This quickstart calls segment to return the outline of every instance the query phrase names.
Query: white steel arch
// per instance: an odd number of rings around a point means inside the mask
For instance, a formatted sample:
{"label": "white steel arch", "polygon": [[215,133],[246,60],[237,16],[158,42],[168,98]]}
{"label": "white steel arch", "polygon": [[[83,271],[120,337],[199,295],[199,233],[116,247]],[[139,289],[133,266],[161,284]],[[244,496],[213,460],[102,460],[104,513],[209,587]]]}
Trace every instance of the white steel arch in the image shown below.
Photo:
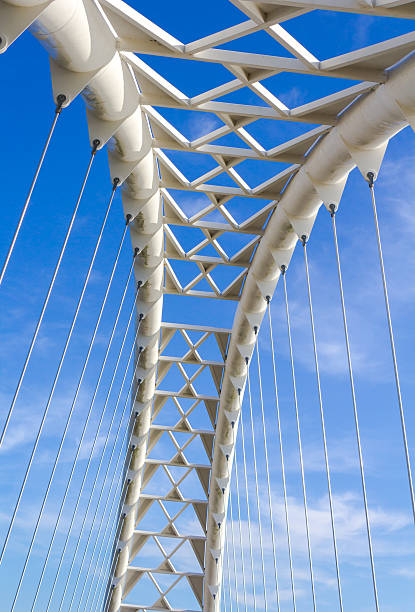
{"label": "white steel arch", "polygon": [[[81,92],[86,100],[91,143],[95,138],[110,145],[110,173],[123,181],[124,212],[135,217],[131,228],[132,244],[141,250],[135,268],[136,280],[143,282],[136,313],[145,315],[137,344],[143,347],[137,377],[142,381],[134,408],[137,415],[128,474],[128,482],[109,610],[137,611],[144,606],[122,605],[122,598],[142,575],[129,567],[130,557],[152,535],[135,533],[137,521],[157,500],[140,496],[143,478],[148,480],[158,467],[145,459],[162,434],[151,425],[152,403],[161,411],[166,396],[155,388],[174,360],[166,357],[159,359],[159,335],[162,349],[177,330],[174,326],[161,326],[163,292],[239,301],[229,342],[229,330],[202,328],[206,334],[214,334],[223,355],[224,363],[204,363],[191,343],[185,361],[209,368],[218,388],[218,397],[198,397],[189,379],[175,396],[203,401],[215,427],[213,444],[213,432],[190,432],[202,438],[212,467],[186,465],[197,472],[208,497],[208,514],[205,500],[189,500],[206,526],[206,538],[191,541],[201,567],[186,577],[204,610],[219,610],[222,564],[209,551],[223,551],[223,527],[218,526],[218,516],[226,515],[231,461],[226,459],[222,448],[233,444],[233,425],[236,431],[240,399],[238,389],[243,394],[247,370],[244,358],[251,356],[255,340],[254,327],[260,327],[266,308],[266,296],[272,297],[283,265],[288,265],[299,236],[309,236],[321,203],[338,205],[349,173],[357,165],[365,178],[370,171],[377,176],[389,139],[414,120],[415,94],[413,89],[415,36],[413,32],[342,56],[320,61],[289,35],[280,23],[311,10],[322,9],[415,19],[415,7],[410,1],[363,1],[323,2],[288,0],[233,2],[249,19],[243,23],[186,45],[182,43],[119,0],[53,0],[45,3],[34,0],[0,1],[2,51],[28,26],[50,52],[54,95],[66,94],[66,105]],[[230,82],[190,99],[136,56],[135,52],[217,63],[225,67],[236,77]],[[288,109],[260,82],[280,71],[359,80],[359,84],[296,109]],[[243,128],[259,118],[321,124],[306,134],[266,152]],[[223,121],[223,127],[191,143],[152,106],[212,112]],[[217,49],[220,44],[263,29],[294,55],[291,59]],[[205,193],[211,201],[210,209],[219,209],[224,217],[223,225],[205,221],[202,215],[188,219],[168,191],[176,189]],[[218,167],[195,181],[188,181],[164,153],[166,149],[210,154]],[[234,168],[245,159],[291,163],[290,167],[264,183],[250,189]],[[185,252],[169,228],[169,224],[202,229],[207,242],[218,250],[217,258]],[[226,209],[226,202],[234,196],[271,200],[251,218],[238,226]],[[232,259],[220,250],[216,241],[221,231],[253,233],[253,241]],[[219,96],[245,87],[257,94],[268,106],[251,106],[215,101]],[[196,262],[200,271],[194,282],[183,286],[169,263],[169,259]],[[210,273],[219,264],[242,266],[242,272],[221,292]],[[236,134],[250,149],[209,144],[227,133]],[[235,182],[235,187],[218,187],[208,181],[223,172]],[[150,609],[164,609],[169,605],[163,594]],[[208,281],[211,291],[193,289],[201,278]],[[167,559],[163,571],[178,575]],[[168,521],[169,534],[181,538],[174,530],[174,521]],[[171,431],[185,431],[185,419]]]}

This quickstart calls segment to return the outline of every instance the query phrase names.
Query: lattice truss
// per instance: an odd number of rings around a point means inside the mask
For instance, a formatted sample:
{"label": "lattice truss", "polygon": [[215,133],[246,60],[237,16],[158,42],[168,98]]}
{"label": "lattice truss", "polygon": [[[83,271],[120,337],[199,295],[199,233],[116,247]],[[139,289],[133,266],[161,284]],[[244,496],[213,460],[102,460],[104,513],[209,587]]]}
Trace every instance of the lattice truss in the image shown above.
{"label": "lattice truss", "polygon": [[[269,219],[288,183],[300,168],[315,145],[338,121],[340,115],[358,98],[387,80],[387,70],[415,49],[414,32],[335,57],[318,58],[288,33],[283,24],[314,9],[415,19],[415,3],[406,1],[332,0],[279,0],[266,2],[231,0],[244,17],[241,23],[189,43],[181,42],[124,3],[113,0],[102,0],[100,4],[117,37],[121,56],[136,78],[141,95],[141,103],[152,130],[154,153],[158,161],[164,209],[165,255],[165,293],[238,300],[251,261]],[[136,602],[140,597],[134,585],[150,584],[155,592],[153,605],[121,604],[124,611],[179,609],[192,606],[182,590],[190,585],[195,609],[203,608],[205,555],[217,553],[205,550],[207,508],[216,416],[228,337],[226,330],[198,329],[202,335],[196,343],[189,338],[191,329],[165,324],[162,329],[157,385],[135,536],[123,599]],[[148,55],[218,64],[231,74],[228,81],[191,98],[151,67],[145,59]],[[300,106],[289,109],[266,85],[267,79],[283,72],[356,81],[351,87]],[[251,134],[248,127],[263,119],[271,121],[295,122],[315,126],[298,137],[267,150]],[[213,114],[222,125],[191,141],[163,115],[163,108]],[[221,49],[222,44],[263,31],[284,48],[284,57]],[[248,185],[236,168],[247,160],[280,163],[283,169],[257,185]],[[212,169],[190,180],[172,160],[172,152],[209,156],[214,161]],[[208,337],[216,339],[221,358],[216,361],[200,357],[201,346]],[[258,104],[242,104],[221,100],[238,89],[258,98]],[[186,350],[180,357],[167,356],[166,350],[178,333],[186,342]],[[208,372],[214,385],[214,395],[196,392],[196,381]],[[180,198],[188,197],[191,191],[196,204],[203,197],[206,203],[186,214]],[[194,426],[191,417],[202,409],[208,417],[209,428]],[[174,370],[182,385],[178,390],[161,389]],[[240,146],[226,146],[217,141],[230,134],[238,139]],[[232,211],[233,204],[241,201],[250,200],[250,207],[239,206],[239,219]],[[201,454],[198,460],[190,459],[192,448],[198,444]],[[170,426],[162,418],[169,413],[173,417]],[[188,489],[202,491],[200,496],[188,493]],[[183,531],[182,522],[193,527],[189,531]],[[187,558],[188,565],[180,566],[181,558]],[[156,492],[148,492],[155,482]],[[161,459],[158,450],[166,453]]]}
{"label": "lattice truss", "polygon": [[[138,582],[139,590],[144,581],[156,594],[156,601],[149,609],[125,604],[121,605],[123,610],[152,609],[171,609],[177,602],[177,597],[189,599],[182,590],[190,585],[196,607],[202,607],[207,513],[211,465],[219,394],[230,330],[163,323],[161,330],[160,354],[153,413],[143,474],[143,480],[131,557],[124,592],[126,597]],[[147,565],[150,558],[156,561],[151,570]]]}
{"label": "lattice truss", "polygon": [[[331,10],[414,19],[415,3],[404,1],[335,0],[323,2],[287,0],[268,2],[236,0],[231,1],[248,19],[234,26],[189,43],[179,41],[124,3],[113,0],[103,0],[101,4],[118,38],[122,57],[132,69],[141,91],[141,101],[154,135],[154,151],[158,160],[164,204],[165,242],[165,292],[237,300],[240,294],[249,264],[267,221],[288,182],[298,170],[315,144],[337,121],[340,114],[358,97],[386,80],[386,69],[396,63],[415,48],[415,32],[407,34],[339,56],[325,59],[317,58],[289,33],[281,24],[315,9]],[[156,71],[143,59],[135,54],[185,59],[220,64],[233,76],[229,81],[193,97],[188,96]],[[354,85],[334,94],[295,108],[289,108],[266,87],[266,79],[286,72],[359,81]],[[319,125],[300,136],[267,150],[250,133],[246,127],[261,119]],[[169,108],[210,113],[220,120],[221,126],[191,142],[164,117],[159,108]],[[261,31],[265,32],[288,52],[291,58],[220,49],[220,45]],[[290,164],[266,181],[256,185],[248,185],[236,167],[247,159]],[[190,181],[171,159],[171,151],[209,155],[214,161],[214,168]],[[230,209],[235,198],[254,199],[254,213],[236,220]],[[180,204],[180,196],[190,191],[207,202],[189,217]],[[226,95],[243,89],[261,99],[260,105],[219,101]],[[237,137],[241,146],[225,146],[214,142],[230,134]],[[243,246],[235,251],[229,246],[235,234],[245,235]],[[210,182],[224,176],[230,178],[221,185]],[[227,283],[223,282],[223,266],[230,268],[226,275]],[[184,227],[190,231],[184,236],[178,229]],[[178,265],[179,261],[188,263],[188,268]]]}
{"label": "lattice truss", "polygon": [[[415,2],[404,0],[306,0],[230,1],[241,13],[241,22],[193,42],[183,43],[120,0],[84,0],[89,11],[100,11],[116,40],[124,70],[134,76],[140,92],[140,100],[152,132],[154,153],[158,161],[164,209],[165,259],[165,293],[238,300],[256,248],[282,193],[319,140],[338,122],[340,116],[358,98],[387,80],[387,70],[415,49],[415,31],[335,57],[318,58],[289,33],[289,21],[314,10],[322,10],[355,13],[367,18],[379,16],[415,19]],[[127,611],[202,608],[206,589],[203,579],[207,556],[217,552],[205,550],[207,513],[216,418],[230,330],[163,324],[157,382],[138,515],[121,609]],[[230,75],[227,81],[190,98],[149,65],[149,55],[181,60],[186,71],[186,60],[215,64]],[[334,78],[355,83],[341,91],[290,109],[267,86],[267,79],[283,73]],[[251,133],[253,125],[260,120],[298,123],[314,127],[295,138],[267,150]],[[165,117],[168,110],[213,114],[220,126],[191,141]],[[39,16],[51,0],[37,7],[12,8],[0,0],[0,22],[8,23],[10,43]],[[224,44],[262,32],[283,48],[282,56],[223,49]],[[242,164],[248,160],[281,165],[281,170],[262,183],[249,185],[242,176]],[[171,158],[177,154],[210,158],[212,169],[190,180]],[[135,585],[145,584],[155,592],[153,605],[135,603],[146,589],[135,592]],[[234,103],[225,98],[236,92],[245,93],[250,103]],[[212,341],[218,354],[216,358],[202,350]],[[226,146],[219,141],[230,135],[239,146]],[[185,212],[184,199],[194,198],[191,214]],[[183,591],[186,585],[192,596],[193,605]],[[170,381],[180,380],[179,387],[171,390]],[[174,352],[179,337],[183,350]],[[117,127],[109,122],[112,136]],[[209,382],[214,391],[203,390]]]}

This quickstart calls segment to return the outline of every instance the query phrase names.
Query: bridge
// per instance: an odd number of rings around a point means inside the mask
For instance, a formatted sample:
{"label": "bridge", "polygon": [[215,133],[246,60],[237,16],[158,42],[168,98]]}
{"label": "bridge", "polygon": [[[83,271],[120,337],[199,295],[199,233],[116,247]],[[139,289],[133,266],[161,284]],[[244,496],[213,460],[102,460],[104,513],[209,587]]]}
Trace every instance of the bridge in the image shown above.
{"label": "bridge", "polygon": [[0,0],[0,48],[2,67],[2,197],[0,299],[2,312],[0,446],[1,479],[0,574],[3,610],[138,612],[296,611],[413,611],[415,566],[415,497],[412,470],[415,418],[413,409],[415,332],[413,304],[415,69],[415,3],[407,0],[214,0],[208,3],[105,0]]}

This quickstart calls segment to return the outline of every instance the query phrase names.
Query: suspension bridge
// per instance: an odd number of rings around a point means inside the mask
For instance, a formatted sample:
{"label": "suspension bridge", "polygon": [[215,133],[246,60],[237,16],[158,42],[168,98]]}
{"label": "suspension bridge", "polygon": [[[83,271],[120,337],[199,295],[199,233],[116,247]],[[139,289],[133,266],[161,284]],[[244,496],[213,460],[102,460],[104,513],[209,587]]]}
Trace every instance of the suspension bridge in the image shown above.
{"label": "suspension bridge", "polygon": [[2,316],[0,446],[1,480],[0,571],[3,610],[14,611],[295,611],[409,612],[415,608],[415,498],[411,464],[414,444],[413,178],[415,111],[415,3],[405,0],[214,0],[210,3],[124,2],[120,0],[0,0],[0,47],[2,67],[3,195],[0,295]]}

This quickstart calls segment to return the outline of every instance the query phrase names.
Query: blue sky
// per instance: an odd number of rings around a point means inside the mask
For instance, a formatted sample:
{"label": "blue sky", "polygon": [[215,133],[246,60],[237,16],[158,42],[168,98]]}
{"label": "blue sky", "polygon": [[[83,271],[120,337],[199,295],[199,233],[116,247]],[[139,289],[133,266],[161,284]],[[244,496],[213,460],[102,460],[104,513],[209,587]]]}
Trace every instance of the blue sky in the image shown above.
{"label": "blue sky", "polygon": [[[368,189],[356,169],[349,178],[337,219],[366,473],[381,609],[385,612],[410,612],[413,606],[415,569],[415,543],[374,232]],[[6,415],[89,157],[88,135],[83,101],[77,98],[61,117],[0,293],[1,322],[0,333],[1,415]],[[345,610],[368,612],[373,609],[355,441],[330,218],[324,207],[318,216],[309,245],[309,256],[337,525]],[[0,531],[4,534],[77,300],[111,191],[106,152],[98,154],[0,458]],[[47,54],[27,32],[1,57],[3,89],[0,101],[3,142],[3,170],[0,234],[0,258],[5,254],[53,114]],[[415,138],[408,127],[391,141],[376,188],[410,448],[415,441],[415,420],[411,404],[414,393],[414,231],[413,210]],[[123,228],[122,210],[119,193],[115,199],[88,289],[4,563],[0,569],[5,609],[9,608],[57,446]],[[319,610],[336,610],[336,585],[329,532],[328,511],[302,253],[297,248],[287,277],[290,299],[308,491]],[[29,609],[73,454],[88,407],[130,266],[131,248],[126,240],[60,465],[30,566],[16,610]],[[299,612],[311,610],[307,570],[295,430],[282,291],[279,285],[272,303],[290,514],[293,530],[294,562]],[[412,30],[410,21],[315,12],[285,23],[286,29],[321,60]],[[202,17],[195,2],[167,3],[129,3],[186,43],[245,19],[231,3],[215,0]],[[260,336],[267,425],[269,432],[274,511],[280,555],[281,611],[291,610],[283,516],[280,470],[276,433],[269,340],[265,324]],[[188,95],[195,95],[233,78],[225,69],[214,65],[168,59],[141,57]],[[235,303],[166,295],[163,321],[232,326]],[[350,81],[280,74],[264,83],[289,106],[296,106],[354,84]],[[246,129],[267,149],[310,129],[313,125],[263,121]],[[221,125],[210,115],[167,109],[157,109],[191,140]],[[95,406],[103,404],[134,297],[131,283]],[[289,53],[262,33],[226,44],[225,48],[282,55]],[[211,157],[166,152],[190,180],[214,167]],[[252,187],[284,168],[284,164],[243,162],[237,170]],[[46,608],[47,592],[71,514],[66,509],[37,609]],[[74,502],[98,418],[96,408],[87,433],[87,443],[70,498]],[[260,202],[238,199],[228,205],[238,221],[255,212]],[[109,403],[114,407],[133,336],[131,328]],[[194,211],[205,205],[205,200],[179,191],[174,195],[185,210]],[[265,104],[252,93],[242,90],[223,99],[251,104]],[[261,475],[260,486],[266,500],[260,420],[255,425]],[[153,586],[140,582],[129,599],[136,602],[151,596]],[[266,554],[269,595],[272,602],[272,559],[268,536]],[[236,251],[241,245],[232,236],[223,236],[222,244]],[[195,237],[175,229],[185,245],[193,244]],[[214,143],[244,146],[235,136]],[[254,490],[253,471],[248,468],[250,499]],[[150,567],[157,558],[155,550],[146,551]],[[225,283],[228,271],[217,271],[218,283]],[[246,544],[246,511],[242,503],[243,533]],[[194,520],[183,518],[183,529],[194,527]],[[269,534],[265,501],[262,521]],[[252,385],[257,390],[257,374],[252,366]],[[189,561],[184,550],[180,561],[185,569]],[[199,391],[211,391],[206,378]],[[202,427],[203,415],[196,416],[194,424]],[[258,516],[252,511],[255,538]],[[173,372],[163,388],[175,383]],[[176,605],[193,606],[190,598]],[[214,183],[228,184],[222,175]],[[259,414],[256,391],[254,409]],[[256,592],[261,593],[259,573]],[[93,485],[90,477],[85,492]]]}

